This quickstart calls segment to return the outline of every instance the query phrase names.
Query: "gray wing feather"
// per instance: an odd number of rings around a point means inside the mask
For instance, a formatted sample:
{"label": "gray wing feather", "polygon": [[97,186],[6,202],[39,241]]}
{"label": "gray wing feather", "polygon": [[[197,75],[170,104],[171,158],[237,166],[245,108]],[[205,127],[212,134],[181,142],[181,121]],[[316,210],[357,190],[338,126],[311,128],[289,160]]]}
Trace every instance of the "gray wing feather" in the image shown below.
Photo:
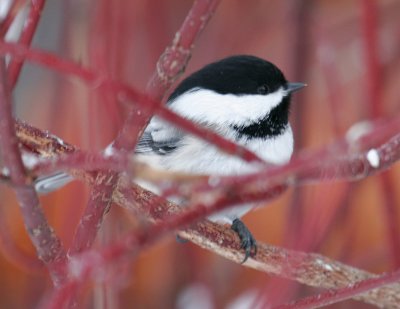
{"label": "gray wing feather", "polygon": [[74,180],[74,178],[68,174],[63,172],[58,172],[56,173],[51,175],[45,176],[39,178],[34,181],[34,185],[37,192],[41,194],[46,194],[60,188],[73,180]]}
{"label": "gray wing feather", "polygon": [[179,147],[182,141],[185,133],[171,125],[156,118],[153,118],[144,132],[136,147],[135,152],[140,154],[151,153],[155,154],[164,155],[170,153]]}

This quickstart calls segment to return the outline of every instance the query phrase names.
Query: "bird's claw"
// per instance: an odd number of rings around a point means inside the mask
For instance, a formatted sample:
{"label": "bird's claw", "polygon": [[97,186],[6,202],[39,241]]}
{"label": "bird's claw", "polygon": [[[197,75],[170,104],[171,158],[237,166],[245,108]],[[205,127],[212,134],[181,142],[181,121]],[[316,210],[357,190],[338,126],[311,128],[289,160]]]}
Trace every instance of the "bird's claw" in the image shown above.
{"label": "bird's claw", "polygon": [[231,229],[237,233],[240,239],[241,243],[241,249],[245,249],[245,256],[243,262],[242,260],[242,264],[251,256],[255,256],[257,253],[257,246],[256,241],[249,230],[243,222],[239,219],[235,219],[232,224]]}

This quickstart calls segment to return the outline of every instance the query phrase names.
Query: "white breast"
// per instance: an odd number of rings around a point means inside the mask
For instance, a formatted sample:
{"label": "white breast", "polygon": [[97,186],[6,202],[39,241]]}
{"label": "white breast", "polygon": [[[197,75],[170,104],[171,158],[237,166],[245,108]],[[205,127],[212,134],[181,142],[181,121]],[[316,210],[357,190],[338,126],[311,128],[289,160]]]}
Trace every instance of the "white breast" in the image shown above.
{"label": "white breast", "polygon": [[[165,156],[159,156],[157,164],[162,168],[170,170],[198,174],[236,175],[248,173],[257,171],[261,165],[258,163],[249,163],[237,157],[226,154],[222,152],[214,146],[193,136],[186,136],[181,147],[170,154]],[[267,140],[253,139],[243,144],[245,146],[267,162],[275,164],[282,164],[288,162],[293,151],[293,137],[291,129],[289,125],[287,129],[283,134]]]}

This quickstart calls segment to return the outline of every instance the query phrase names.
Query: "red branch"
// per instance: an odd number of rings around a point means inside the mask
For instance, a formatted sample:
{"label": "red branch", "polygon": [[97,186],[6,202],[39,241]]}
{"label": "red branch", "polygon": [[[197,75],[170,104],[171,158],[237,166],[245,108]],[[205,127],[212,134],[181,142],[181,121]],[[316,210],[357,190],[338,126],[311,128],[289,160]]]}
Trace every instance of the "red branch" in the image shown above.
{"label": "red branch", "polygon": [[29,185],[30,181],[26,175],[24,166],[21,157],[17,139],[15,134],[14,121],[12,118],[11,103],[11,98],[5,75],[4,58],[0,63],[0,147],[5,165],[9,170],[11,180],[15,186],[15,189],[26,228],[32,242],[37,250],[38,256],[47,266],[53,279],[55,285],[61,284],[65,279],[65,275],[60,265],[66,262],[66,255],[60,241],[48,223],[42,209],[41,209],[37,195],[33,186]]}
{"label": "red branch", "polygon": [[395,192],[397,185],[390,177],[390,174],[387,172],[380,176],[380,186],[383,193],[383,204],[384,210],[386,217],[387,222],[386,227],[388,235],[388,244],[390,247],[391,255],[392,253],[393,264],[396,269],[400,267],[400,233],[398,224],[396,219],[398,218],[398,212]]}
{"label": "red branch", "polygon": [[[169,230],[180,227],[182,223],[186,224],[230,205],[260,201],[280,193],[283,189],[277,191],[277,186],[282,189],[289,180],[293,179],[291,183],[297,185],[307,183],[311,180],[315,181],[349,179],[358,179],[388,167],[400,158],[400,134],[397,134],[374,150],[379,159],[379,166],[373,166],[367,157],[370,150],[354,154],[343,152],[326,152],[325,156],[321,156],[321,151],[317,151],[311,154],[300,154],[290,163],[285,166],[277,167],[255,175],[241,176],[220,177],[218,187],[208,187],[206,191],[196,183],[189,191],[194,192],[212,193],[214,203],[207,205],[195,203],[190,205],[191,211],[163,223],[162,228]],[[82,161],[91,164],[96,163],[93,167],[100,166],[106,167],[108,161],[115,167],[122,168],[127,159],[122,156],[122,162],[113,162],[107,158],[102,162],[102,157],[87,154],[86,160],[83,153],[78,153],[77,159],[73,155],[68,155],[62,160],[63,164],[68,164],[68,157],[73,158],[73,162]],[[131,249],[130,241],[123,240],[122,243]],[[100,192],[95,198],[101,198]],[[153,235],[146,230],[146,234]],[[320,159],[315,159],[316,154]],[[187,191],[187,187],[183,190]]]}
{"label": "red branch", "polygon": [[1,23],[0,26],[0,36],[3,40],[15,18],[19,11],[23,6],[24,4],[24,0],[14,0],[12,4],[7,13],[7,15]]}
{"label": "red branch", "polygon": [[162,105],[159,106],[159,102],[145,95],[133,87],[117,81],[70,61],[58,57],[53,54],[33,49],[29,49],[19,44],[0,42],[0,54],[10,54],[15,57],[29,60],[65,74],[71,74],[81,79],[87,83],[92,87],[96,86],[98,88],[104,87],[113,92],[119,99],[123,98],[128,101],[134,102],[139,105],[142,113],[151,114],[150,106],[158,106],[154,112],[164,119],[202,139],[209,142],[228,154],[234,155],[241,158],[246,161],[262,161],[258,156],[244,147],[236,144],[205,128],[195,124],[188,120],[172,112]]}
{"label": "red branch", "polygon": [[108,211],[111,205],[111,197],[117,182],[118,174],[114,172],[98,172],[95,178],[88,203],[78,225],[72,245],[68,253],[70,255],[82,252],[90,248],[95,240],[97,233],[101,226],[104,216]]}
{"label": "red branch", "polygon": [[324,306],[326,306],[355,297],[361,294],[374,289],[382,287],[389,284],[398,282],[400,279],[400,270],[394,272],[382,275],[376,278],[367,279],[346,287],[338,289],[333,290],[329,290],[316,295],[301,299],[301,300],[293,302],[289,304],[274,307],[274,309],[305,309],[318,308]]}
{"label": "red branch", "polygon": [[[20,44],[28,47],[31,43],[34,35],[36,31],[41,15],[43,9],[46,1],[44,0],[31,0],[31,7],[28,15],[25,21],[24,27],[19,39]],[[14,59],[10,63],[8,67],[8,78],[10,89],[13,89],[18,80],[22,67],[24,61],[19,59]]]}
{"label": "red branch", "polygon": [[[76,279],[72,279],[58,290],[55,290],[51,298],[54,302],[48,308],[56,308],[55,303],[60,306],[60,298],[67,302],[68,299],[60,296],[71,293],[71,285],[75,288],[85,282],[88,278],[95,277],[98,269],[106,269],[107,265],[112,264],[121,266],[121,263],[128,262],[130,257],[140,251],[140,249],[153,243],[160,238],[166,235],[167,232],[171,232],[177,229],[185,227],[193,223],[200,218],[204,217],[235,204],[245,202],[253,202],[269,200],[274,198],[282,193],[287,188],[284,186],[277,186],[267,192],[260,192],[256,193],[250,192],[245,193],[241,192],[231,192],[231,194],[223,194],[213,199],[213,203],[209,204],[198,203],[186,211],[176,214],[165,213],[165,205],[170,202],[163,201],[155,207],[147,207],[155,204],[146,205],[145,200],[140,209],[149,216],[160,220],[150,227],[142,229],[138,231],[134,231],[126,235],[112,245],[93,251],[87,251],[74,257],[69,265],[71,269],[77,269],[80,271],[73,274]],[[124,194],[127,199],[131,194],[131,200],[136,200],[137,196],[135,191],[128,187]],[[161,207],[164,211],[159,211]],[[140,215],[147,215],[143,213]]]}
{"label": "red branch", "polygon": [[[379,127],[364,136],[359,144],[359,150],[354,150],[354,141],[349,144],[344,141],[340,141],[324,147],[319,150],[311,152],[306,151],[300,152],[286,165],[278,166],[269,166],[255,174],[232,176],[218,176],[218,187],[210,185],[210,178],[198,178],[199,181],[185,184],[179,183],[175,187],[173,177],[168,189],[164,186],[167,194],[178,194],[182,191],[199,192],[209,192],[219,189],[234,188],[239,191],[243,188],[252,187],[263,190],[277,184],[283,184],[289,181],[293,185],[300,185],[312,182],[335,181],[345,180],[350,181],[358,180],[371,174],[385,170],[400,158],[400,119],[398,117],[388,122],[387,126]],[[124,171],[130,173],[135,169],[128,153],[116,151],[110,156],[102,154],[79,151],[75,152],[47,159],[40,160],[31,172],[35,174],[48,174],[55,171],[76,169],[89,171],[102,170],[112,170],[118,172]],[[389,126],[392,136],[387,136],[387,140],[370,149],[371,136],[384,135],[388,133]],[[372,166],[367,157],[372,148],[379,159],[379,166]]]}
{"label": "red branch", "polygon": [[[223,187],[225,185],[238,190],[243,186],[249,186],[258,187],[260,191],[283,181],[289,181],[293,184],[302,184],[319,181],[342,180],[351,181],[358,180],[372,174],[387,168],[399,159],[400,153],[400,124],[399,117],[393,119],[384,126],[376,128],[356,141],[350,140],[341,140],[329,146],[316,151],[310,152],[304,151],[295,156],[288,164],[280,166],[272,166],[257,173],[248,175],[241,175],[233,177],[219,177],[219,186]],[[213,187],[208,183],[203,182],[190,188],[196,192],[207,190]],[[368,158],[368,154],[371,149],[379,158],[378,166],[372,166]],[[387,141],[382,141],[382,137],[386,137]],[[376,142],[380,140],[380,144]]]}
{"label": "red branch", "polygon": [[10,226],[6,223],[5,214],[1,210],[4,205],[0,206],[0,249],[5,259],[10,263],[21,269],[26,272],[43,272],[44,266],[42,262],[35,256],[29,255],[22,250],[15,242],[10,232]]}
{"label": "red branch", "polygon": [[[269,192],[270,196],[268,197],[266,187],[258,187],[244,186],[239,190],[233,187],[224,186],[225,192],[218,191],[210,193],[214,194],[212,200],[216,201],[215,208],[210,208],[211,205],[203,205],[193,204],[194,206],[183,214],[179,214],[175,217],[176,210],[168,209],[163,208],[161,198],[157,196],[157,202],[154,201],[154,193],[152,200],[149,193],[140,193],[137,188],[130,187],[131,182],[128,179],[128,186],[121,184],[118,189],[118,193],[114,198],[114,202],[131,210],[137,211],[142,215],[148,216],[156,220],[163,219],[163,221],[155,226],[155,231],[151,228],[134,233],[129,234],[112,247],[105,248],[100,252],[85,253],[81,256],[74,257],[74,260],[79,259],[84,265],[79,264],[77,268],[71,266],[75,273],[77,269],[82,271],[76,277],[74,274],[73,284],[63,285],[53,296],[52,300],[57,301],[57,305],[61,299],[66,299],[66,295],[70,295],[77,286],[82,284],[81,280],[87,277],[93,271],[96,276],[95,267],[104,269],[109,262],[119,264],[119,259],[137,252],[143,245],[147,245],[154,241],[153,237],[180,226],[186,225],[202,216],[206,215],[210,212],[227,206],[227,200],[233,196],[225,193],[230,192],[235,194],[234,199],[229,201],[234,203],[248,201],[255,201],[259,198],[271,198],[274,194],[272,190]],[[383,160],[383,167],[398,156],[400,152],[400,145],[398,137],[394,136],[385,143],[376,148],[381,160]],[[19,134],[22,144],[25,145],[25,140],[32,142],[36,140],[35,144],[39,145],[38,151],[48,155],[54,154],[54,150],[59,148],[54,145],[47,147],[47,135],[41,135],[35,132],[39,139],[32,138],[26,125],[25,126],[18,124],[18,130],[26,131],[28,135],[25,139],[23,134]],[[378,130],[361,137],[364,146],[369,145],[366,141],[371,140],[372,135],[377,140],[381,140],[383,136],[388,137],[388,133],[395,134],[395,129],[400,130],[397,126],[392,125],[400,122],[395,119],[393,123],[389,122]],[[316,159],[310,154],[308,157],[310,161],[307,166],[312,169],[311,161],[317,166],[326,166]],[[225,244],[226,236],[226,232],[219,231],[212,236],[218,243],[222,236]],[[325,286],[323,287],[346,286],[351,282],[355,282],[359,278],[363,278],[358,276],[341,285]],[[303,272],[306,270],[299,268],[296,262],[293,269],[297,272]],[[317,151],[314,153],[329,153],[333,154],[332,150],[323,152]],[[209,229],[206,230],[202,229],[201,232],[209,233]],[[278,187],[275,195],[281,193]],[[232,246],[231,239],[226,245]],[[285,254],[283,260],[287,262],[287,257]],[[294,178],[285,174],[283,177]],[[235,248],[238,248],[235,241],[233,243]],[[345,148],[336,147],[336,150]],[[89,156],[89,165],[92,162]],[[258,190],[264,190],[261,194]],[[153,207],[156,203],[159,207]],[[44,137],[46,142],[41,141]],[[41,147],[48,148],[47,151]],[[256,259],[262,258],[258,255]],[[359,299],[370,299],[364,297]],[[357,147],[358,142],[353,147]],[[224,178],[220,180],[224,183]],[[238,256],[238,260],[243,257]],[[323,270],[318,270],[319,274]],[[317,282],[313,284],[319,286]],[[71,290],[71,286],[76,287]],[[321,171],[320,175],[325,174]],[[305,278],[306,283],[310,284]],[[355,176],[350,173],[349,176]],[[182,211],[182,208],[176,207]],[[54,137],[52,140],[57,141]],[[319,258],[317,262],[319,266]]]}
{"label": "red branch", "polygon": [[[369,104],[370,118],[382,117],[384,114],[384,106],[382,98],[382,69],[380,64],[379,49],[379,40],[378,31],[379,27],[378,10],[376,1],[370,0],[363,0],[361,4],[362,14],[362,25],[365,56],[367,86],[366,99]],[[394,187],[388,173],[383,173],[379,179],[380,185],[384,194],[384,203],[382,203],[382,208],[386,215],[388,238],[394,264],[400,267],[400,229],[397,223],[397,210],[395,206],[395,194]]]}
{"label": "red branch", "polygon": [[[94,241],[96,235],[105,214],[109,209],[113,193],[119,177],[115,172],[110,172],[106,173],[100,172],[97,176],[90,197],[89,201],[78,227],[74,240],[72,248],[73,253],[79,252],[83,249],[89,248]],[[136,108],[131,110],[123,126],[113,144],[116,149],[125,150],[132,150],[135,146],[147,121],[154,114],[156,107],[161,106],[161,101],[153,100],[145,105],[141,105],[140,114]],[[208,20],[215,8],[214,4],[219,2],[216,0],[196,0],[189,14],[190,20],[186,19],[178,33],[181,36],[187,35],[185,42],[193,42]],[[157,65],[157,68],[165,66],[167,60],[173,60],[169,66],[171,70],[176,66],[184,68],[190,56],[182,58],[175,58],[180,53],[177,53],[171,57],[161,58]],[[202,21],[200,26],[196,27],[194,31],[190,30],[195,19],[195,25]],[[170,71],[171,78],[180,72],[180,71]],[[172,46],[178,47],[179,39],[173,42]],[[158,82],[155,82],[153,88],[162,89],[157,86]],[[91,217],[91,221],[84,221]],[[167,87],[164,87],[164,93]],[[161,90],[158,96],[161,95]]]}
{"label": "red branch", "polygon": [[221,0],[205,0],[207,1],[196,0],[184,21],[180,29],[176,34],[171,46],[167,47],[157,63],[157,69],[153,74],[147,86],[147,92],[154,98],[161,99],[172,84],[184,71],[187,64],[191,56],[191,52],[194,46],[194,42],[200,34],[215,11],[220,1]]}
{"label": "red branch", "polygon": [[369,108],[369,116],[376,117],[382,116],[383,106],[381,99],[381,69],[379,61],[379,56],[378,49],[379,45],[378,34],[378,9],[375,0],[362,0],[361,6],[362,12],[362,25],[366,66],[367,74],[366,73],[367,84],[367,88],[365,100],[367,101]]}
{"label": "red branch", "polygon": [[157,62],[157,67],[150,80],[147,87],[147,94],[154,100],[151,104],[147,104],[148,113],[144,113],[134,109],[130,113],[114,143],[115,148],[122,149],[132,150],[137,143],[143,131],[145,126],[156,110],[161,104],[161,99],[172,84],[183,72],[190,58],[195,41],[213,14],[220,1],[221,0],[196,0],[184,21],[181,27],[176,34],[171,46],[168,46]]}

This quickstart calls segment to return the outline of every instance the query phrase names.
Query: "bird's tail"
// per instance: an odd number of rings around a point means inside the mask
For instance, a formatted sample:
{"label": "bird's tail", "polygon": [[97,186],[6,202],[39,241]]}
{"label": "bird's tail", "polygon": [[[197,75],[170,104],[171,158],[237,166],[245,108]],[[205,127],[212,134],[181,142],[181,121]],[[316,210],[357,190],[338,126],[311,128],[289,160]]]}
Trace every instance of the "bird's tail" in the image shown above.
{"label": "bird's tail", "polygon": [[61,187],[65,185],[74,179],[72,176],[64,172],[59,172],[48,176],[40,177],[39,178],[35,180],[34,185],[37,192],[42,194],[46,194],[50,192],[54,191]]}

